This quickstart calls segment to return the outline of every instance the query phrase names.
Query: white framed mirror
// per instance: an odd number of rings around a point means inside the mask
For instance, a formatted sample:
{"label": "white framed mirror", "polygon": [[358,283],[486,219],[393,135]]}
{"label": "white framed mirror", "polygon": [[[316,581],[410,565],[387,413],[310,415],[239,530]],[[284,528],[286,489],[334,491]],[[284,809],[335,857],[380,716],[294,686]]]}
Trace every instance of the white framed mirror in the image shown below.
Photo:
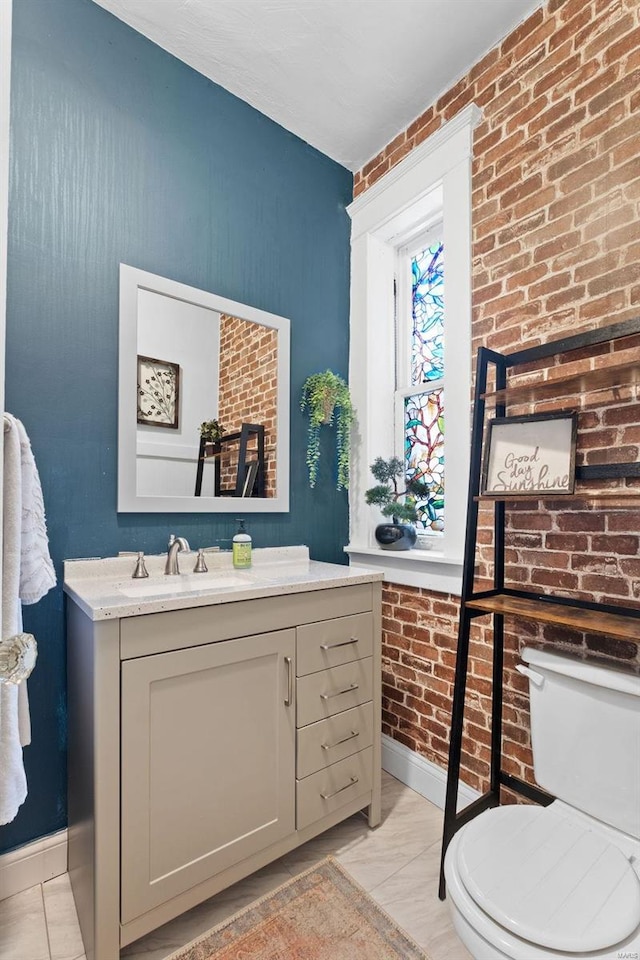
{"label": "white framed mirror", "polygon": [[[241,513],[286,512],[289,508],[289,390],[290,320],[120,263],[118,442],[118,512],[228,512]],[[201,437],[200,424],[217,420],[219,439],[207,441]]]}

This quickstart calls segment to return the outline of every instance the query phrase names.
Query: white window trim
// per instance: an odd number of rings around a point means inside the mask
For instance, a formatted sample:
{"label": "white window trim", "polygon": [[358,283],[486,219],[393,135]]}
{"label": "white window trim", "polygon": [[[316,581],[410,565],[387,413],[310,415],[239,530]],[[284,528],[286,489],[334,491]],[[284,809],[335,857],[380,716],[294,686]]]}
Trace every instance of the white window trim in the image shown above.
{"label": "white window trim", "polygon": [[[471,176],[473,131],[483,115],[476,105],[471,103],[346,208],[352,220],[350,351],[350,390],[358,422],[352,436],[350,492],[350,542],[346,549],[352,565],[384,570],[386,580],[441,592],[460,593],[461,587],[469,461],[471,358]],[[377,456],[387,456],[394,450],[394,420],[395,362],[393,312],[393,282],[397,248],[431,219],[441,204],[446,255],[445,350],[455,341],[455,362],[445,362],[445,393],[447,410],[446,497],[445,513],[446,533],[443,550],[395,552],[381,550],[375,543],[373,531],[382,518],[378,508],[366,505],[364,491],[373,484],[369,467]]]}

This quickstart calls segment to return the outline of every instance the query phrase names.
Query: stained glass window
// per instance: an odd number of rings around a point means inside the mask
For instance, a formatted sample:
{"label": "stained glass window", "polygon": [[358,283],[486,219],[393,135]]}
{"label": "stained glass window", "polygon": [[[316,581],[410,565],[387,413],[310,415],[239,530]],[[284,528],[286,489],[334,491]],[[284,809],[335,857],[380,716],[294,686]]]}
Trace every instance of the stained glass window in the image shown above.
{"label": "stained glass window", "polygon": [[444,525],[444,393],[441,382],[444,376],[444,245],[437,239],[429,242],[416,253],[410,255],[411,285],[410,387],[406,386],[404,392],[404,450],[407,479],[420,479],[429,486],[429,496],[415,502],[419,518],[417,527],[432,532],[443,532]]}
{"label": "stained glass window", "polygon": [[438,389],[431,392],[414,395],[405,399],[405,455],[407,478],[417,478],[430,485],[428,498],[415,501],[419,519],[418,528],[439,532],[444,530],[444,390]]}
{"label": "stained glass window", "polygon": [[444,370],[444,259],[443,243],[434,242],[413,257],[411,262],[412,278],[412,316],[413,320],[411,350],[411,361],[412,383],[416,385],[442,378]]}

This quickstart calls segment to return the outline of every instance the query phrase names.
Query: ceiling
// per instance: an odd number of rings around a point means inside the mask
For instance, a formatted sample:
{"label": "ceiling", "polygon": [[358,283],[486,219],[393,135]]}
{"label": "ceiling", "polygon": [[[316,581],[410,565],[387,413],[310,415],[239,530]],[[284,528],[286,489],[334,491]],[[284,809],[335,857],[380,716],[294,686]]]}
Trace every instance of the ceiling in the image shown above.
{"label": "ceiling", "polygon": [[102,6],[171,53],[333,159],[353,171],[360,169],[459,77],[536,8],[543,0],[94,0]]}

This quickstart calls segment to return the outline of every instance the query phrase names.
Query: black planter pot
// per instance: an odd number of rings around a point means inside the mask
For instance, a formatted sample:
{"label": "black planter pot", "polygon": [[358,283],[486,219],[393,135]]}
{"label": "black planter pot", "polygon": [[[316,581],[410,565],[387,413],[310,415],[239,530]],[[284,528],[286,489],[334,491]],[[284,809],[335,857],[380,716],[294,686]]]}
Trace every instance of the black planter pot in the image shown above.
{"label": "black planter pot", "polygon": [[377,542],[382,549],[400,551],[409,550],[415,545],[417,536],[415,528],[410,524],[395,521],[383,523],[377,526],[375,530],[375,537]]}

